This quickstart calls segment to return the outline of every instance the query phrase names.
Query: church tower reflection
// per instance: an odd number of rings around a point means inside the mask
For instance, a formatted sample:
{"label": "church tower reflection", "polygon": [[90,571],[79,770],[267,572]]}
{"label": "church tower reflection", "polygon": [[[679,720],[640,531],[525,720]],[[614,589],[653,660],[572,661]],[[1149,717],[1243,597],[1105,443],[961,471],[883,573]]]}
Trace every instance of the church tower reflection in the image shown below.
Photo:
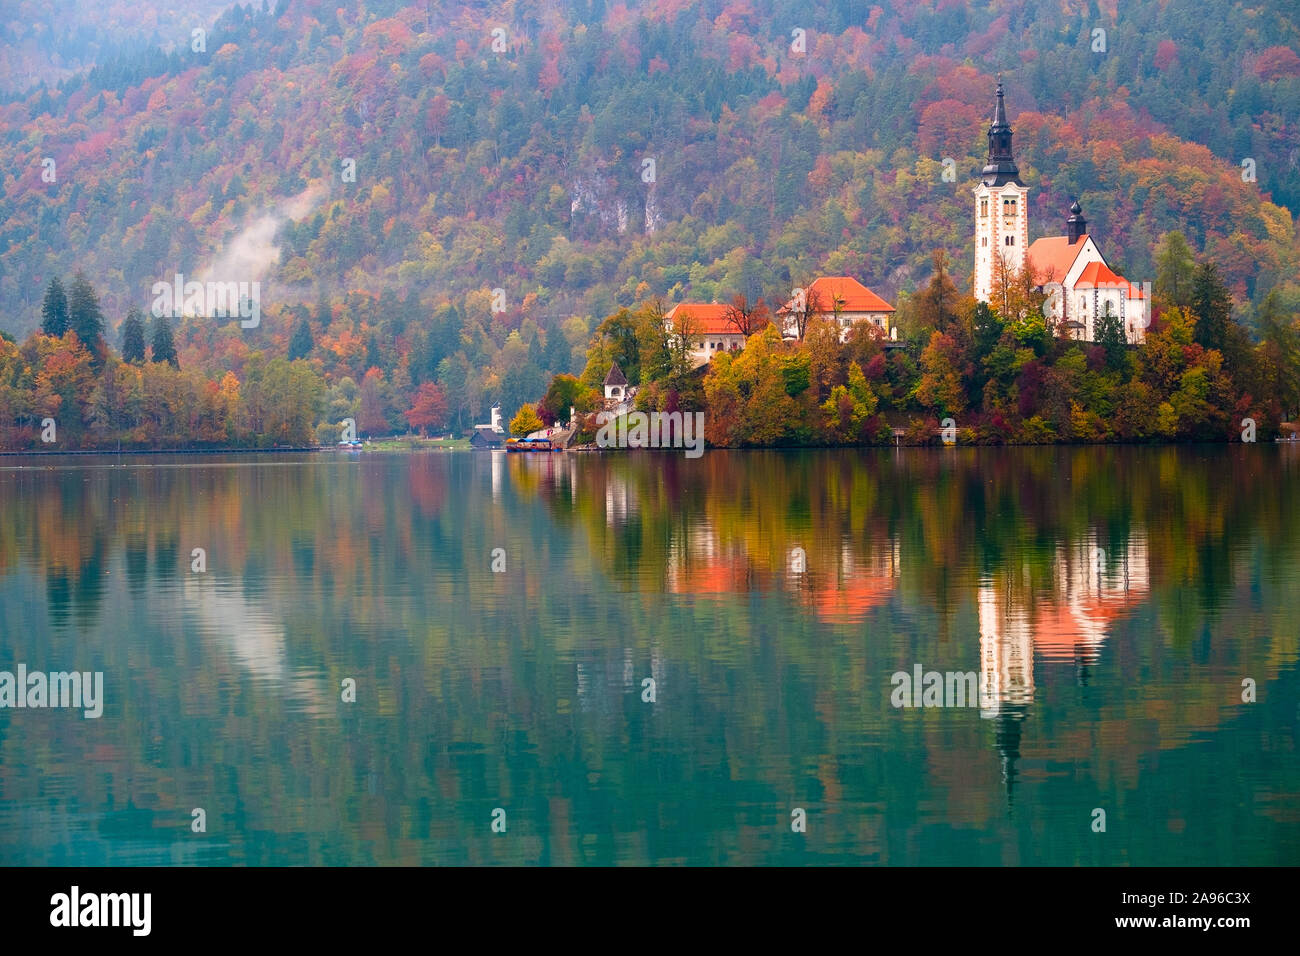
{"label": "church tower reflection", "polygon": [[1147,538],[1141,530],[1132,533],[1114,555],[1106,552],[1093,532],[1057,546],[1049,566],[1051,579],[1046,588],[1034,588],[1027,565],[1022,576],[1004,572],[986,576],[980,583],[977,596],[980,650],[980,716],[995,721],[995,745],[1001,759],[1003,783],[1009,804],[1013,800],[1023,725],[1035,697],[1035,659],[1045,664],[1072,663],[1077,684],[1087,685],[1089,670],[1099,662],[1104,643],[1115,624],[1145,598],[1150,586],[1150,565]]}

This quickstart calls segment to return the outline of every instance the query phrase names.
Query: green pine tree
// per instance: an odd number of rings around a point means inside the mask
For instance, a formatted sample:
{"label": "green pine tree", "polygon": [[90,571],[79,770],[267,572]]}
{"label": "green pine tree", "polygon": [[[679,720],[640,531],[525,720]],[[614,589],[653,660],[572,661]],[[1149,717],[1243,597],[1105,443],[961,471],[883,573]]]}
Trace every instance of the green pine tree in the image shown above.
{"label": "green pine tree", "polygon": [[93,362],[97,364],[101,362],[104,349],[103,337],[104,327],[104,319],[96,293],[84,274],[79,271],[74,277],[69,287],[68,302],[69,326],[91,353]]}
{"label": "green pine tree", "polygon": [[383,360],[377,337],[373,332],[367,340],[366,359],[366,368],[383,368]]}
{"label": "green pine tree", "polygon": [[316,321],[323,330],[328,329],[333,319],[331,304],[323,289],[319,295],[316,310]]}
{"label": "green pine tree", "polygon": [[1109,370],[1116,371],[1123,369],[1126,359],[1126,338],[1122,322],[1113,312],[1110,301],[1107,301],[1104,314],[1098,317],[1096,324],[1096,344],[1102,347],[1105,354],[1106,365]]}
{"label": "green pine tree", "polygon": [[42,333],[48,336],[60,338],[65,334],[69,326],[68,302],[65,290],[58,276],[52,278],[46,292],[42,307]]}
{"label": "green pine tree", "polygon": [[122,347],[121,351],[123,360],[130,363],[140,363],[144,361],[146,345],[145,338],[145,328],[142,316],[139,310],[133,308],[129,312],[122,325]]}
{"label": "green pine tree", "polygon": [[1178,231],[1170,231],[1163,236],[1156,252],[1157,273],[1153,293],[1162,308],[1173,307],[1186,308],[1190,306],[1195,265],[1193,255],[1183,234]]}
{"label": "green pine tree", "polygon": [[314,343],[310,326],[306,316],[301,316],[298,321],[291,336],[288,346],[288,359],[292,361],[305,358],[313,351]]}
{"label": "green pine tree", "polygon": [[1190,307],[1195,316],[1194,340],[1205,348],[1223,351],[1230,342],[1232,318],[1232,296],[1213,262],[1205,261],[1196,266],[1193,276],[1190,297]]}
{"label": "green pine tree", "polygon": [[159,315],[154,317],[152,332],[152,353],[151,360],[156,363],[161,362],[168,362],[175,368],[179,368],[179,363],[176,351],[171,327],[166,315]]}

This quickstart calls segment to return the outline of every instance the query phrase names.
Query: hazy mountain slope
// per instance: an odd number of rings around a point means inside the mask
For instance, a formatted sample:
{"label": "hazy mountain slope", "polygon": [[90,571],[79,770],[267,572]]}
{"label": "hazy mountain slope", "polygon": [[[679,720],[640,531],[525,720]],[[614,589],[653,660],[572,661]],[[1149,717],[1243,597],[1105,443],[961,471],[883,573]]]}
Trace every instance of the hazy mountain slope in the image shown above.
{"label": "hazy mountain slope", "polygon": [[55,83],[92,66],[125,55],[138,55],[145,46],[190,46],[194,28],[208,28],[221,12],[234,5],[225,0],[18,0],[6,0],[0,7],[0,90],[23,90],[39,82]]}
{"label": "hazy mountain slope", "polygon": [[[342,6],[294,0],[270,15],[235,9],[213,26],[205,54],[186,49],[108,64],[54,92],[30,92],[0,107],[5,194],[0,209],[0,326],[20,334],[35,326],[47,278],[80,267],[95,279],[113,324],[132,305],[148,309],[152,284],[177,272],[261,280],[269,320],[248,339],[288,337],[274,305],[365,291],[364,304],[391,290],[489,315],[489,290],[502,289],[511,319],[487,331],[498,338],[526,316],[545,327],[573,313],[594,318],[649,295],[713,299],[739,291],[776,297],[818,271],[851,272],[890,297],[925,280],[930,250],[944,246],[964,275],[970,264],[969,171],[981,162],[995,72],[1004,71],[1022,171],[1032,188],[1031,230],[1059,232],[1070,197],[1078,195],[1108,255],[1136,281],[1152,277],[1151,246],[1163,231],[1177,227],[1220,263],[1239,296],[1254,296],[1297,275],[1299,258],[1291,211],[1300,198],[1300,62],[1294,16],[1285,5],[1127,3],[1078,13],[1034,3],[959,4],[747,3],[512,3],[485,9],[452,4]],[[57,183],[42,182],[44,157],[57,161]],[[1244,158],[1253,159],[1258,182],[1242,182]],[[953,159],[957,182],[943,181],[944,158]],[[1096,51],[1095,29],[1106,30],[1106,52]],[[802,29],[807,52],[791,50]],[[341,175],[355,159],[355,183]]]}

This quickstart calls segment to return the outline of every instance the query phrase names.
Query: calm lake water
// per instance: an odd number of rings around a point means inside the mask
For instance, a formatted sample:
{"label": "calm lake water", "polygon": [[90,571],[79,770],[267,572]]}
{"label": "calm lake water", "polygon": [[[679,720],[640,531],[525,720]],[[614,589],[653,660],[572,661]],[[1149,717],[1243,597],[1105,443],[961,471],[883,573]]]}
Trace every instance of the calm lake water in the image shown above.
{"label": "calm lake water", "polygon": [[[0,459],[0,671],[103,671],[103,717],[68,709],[0,709],[0,864],[865,864],[1232,865],[1300,863],[1297,655],[1300,600],[1300,448],[1261,445],[1206,448],[967,449],[669,453],[521,456],[484,452]],[[944,691],[977,689],[961,706],[896,707],[894,673],[962,673]],[[794,809],[806,811],[806,832],[792,832]],[[193,810],[203,808],[207,831],[193,832]]]}

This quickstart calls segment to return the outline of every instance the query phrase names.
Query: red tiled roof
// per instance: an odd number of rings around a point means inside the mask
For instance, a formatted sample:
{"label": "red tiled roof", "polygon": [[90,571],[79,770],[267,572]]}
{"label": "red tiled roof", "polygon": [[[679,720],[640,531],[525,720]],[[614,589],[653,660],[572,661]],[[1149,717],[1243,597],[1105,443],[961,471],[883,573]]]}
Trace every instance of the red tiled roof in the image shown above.
{"label": "red tiled roof", "polygon": [[1103,263],[1094,261],[1087,264],[1082,271],[1075,283],[1075,288],[1124,288],[1129,284],[1118,276]]}
{"label": "red tiled roof", "polygon": [[804,292],[809,301],[817,301],[825,312],[833,312],[837,306],[843,312],[891,313],[896,310],[878,295],[850,276],[818,277]]}
{"label": "red tiled roof", "polygon": [[1036,272],[1044,275],[1044,282],[1062,283],[1089,237],[1085,234],[1072,244],[1068,240],[1068,236],[1042,237],[1032,242],[1027,251],[1027,257]]}
{"label": "red tiled roof", "polygon": [[727,317],[730,306],[716,303],[678,303],[665,316],[666,321],[676,327],[678,317],[685,316],[689,317],[691,328],[694,332],[701,335],[740,334],[739,329]]}
{"label": "red tiled roof", "polygon": [[1075,288],[1113,288],[1123,290],[1127,298],[1134,299],[1143,298],[1141,289],[1126,280],[1101,263],[1093,262],[1085,266],[1075,284]]}

